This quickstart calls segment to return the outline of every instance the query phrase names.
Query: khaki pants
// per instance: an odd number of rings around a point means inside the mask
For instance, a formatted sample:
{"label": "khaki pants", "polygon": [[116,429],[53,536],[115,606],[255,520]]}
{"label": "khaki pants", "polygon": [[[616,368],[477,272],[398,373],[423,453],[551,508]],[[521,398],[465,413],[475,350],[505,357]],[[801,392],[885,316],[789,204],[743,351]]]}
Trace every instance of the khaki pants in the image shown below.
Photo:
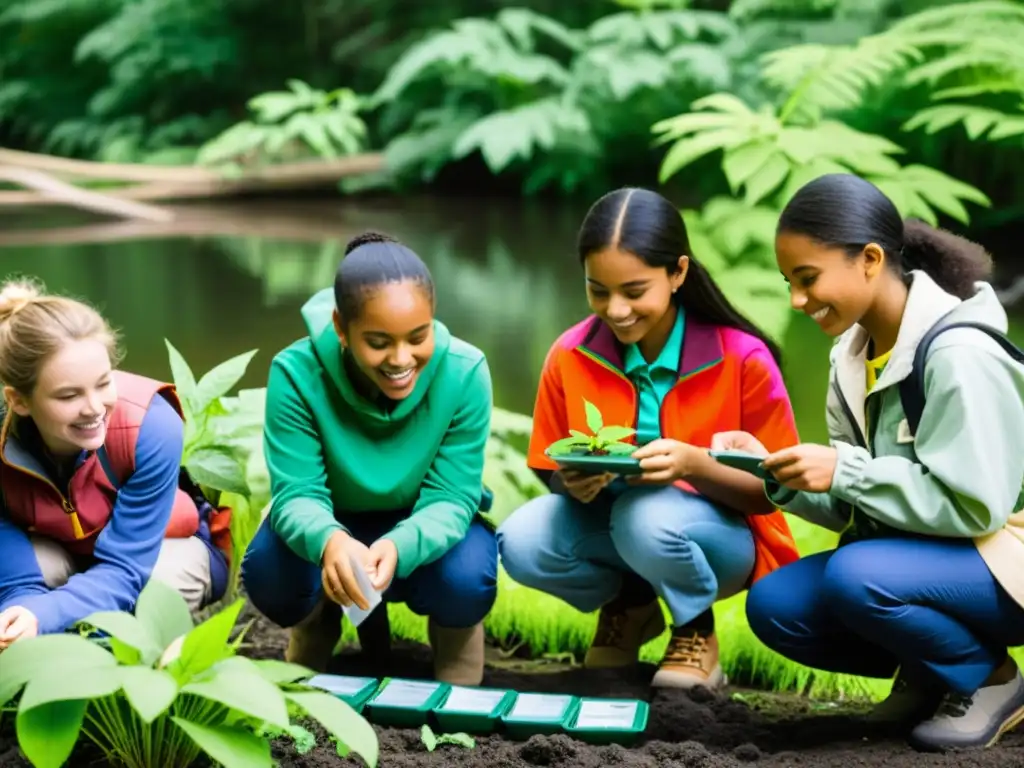
{"label": "khaki pants", "polygon": [[[183,596],[191,610],[197,610],[205,605],[210,598],[212,591],[209,550],[201,540],[194,537],[165,539],[151,576],[176,590]],[[30,536],[39,567],[46,585],[52,589],[62,586],[74,575],[81,570],[74,556],[69,553],[56,541],[44,537]]]}

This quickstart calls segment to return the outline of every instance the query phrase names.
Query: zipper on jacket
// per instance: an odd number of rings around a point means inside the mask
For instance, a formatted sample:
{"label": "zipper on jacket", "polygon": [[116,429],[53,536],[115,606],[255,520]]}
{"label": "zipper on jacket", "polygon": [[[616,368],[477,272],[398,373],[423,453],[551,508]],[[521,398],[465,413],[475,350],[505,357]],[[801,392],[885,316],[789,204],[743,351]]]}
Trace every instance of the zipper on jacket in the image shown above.
{"label": "zipper on jacket", "polygon": [[69,498],[62,493],[54,482],[43,476],[26,468],[14,465],[4,460],[3,463],[13,470],[21,472],[29,476],[39,480],[50,487],[60,500],[62,508],[68,516],[76,539],[81,539],[85,538],[85,534],[78,516],[77,511]]}

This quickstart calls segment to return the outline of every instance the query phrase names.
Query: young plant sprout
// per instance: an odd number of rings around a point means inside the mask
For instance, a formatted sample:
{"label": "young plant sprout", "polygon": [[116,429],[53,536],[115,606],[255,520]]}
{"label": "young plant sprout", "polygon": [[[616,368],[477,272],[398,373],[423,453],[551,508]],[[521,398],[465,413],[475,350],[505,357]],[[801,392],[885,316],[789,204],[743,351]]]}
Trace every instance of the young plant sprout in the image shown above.
{"label": "young plant sprout", "polygon": [[570,430],[570,437],[564,438],[553,443],[548,447],[548,454],[552,456],[574,454],[580,454],[596,456],[607,455],[629,456],[638,446],[624,441],[635,434],[635,429],[624,426],[604,425],[603,417],[597,406],[584,399],[587,425],[592,433],[589,435],[576,430]]}

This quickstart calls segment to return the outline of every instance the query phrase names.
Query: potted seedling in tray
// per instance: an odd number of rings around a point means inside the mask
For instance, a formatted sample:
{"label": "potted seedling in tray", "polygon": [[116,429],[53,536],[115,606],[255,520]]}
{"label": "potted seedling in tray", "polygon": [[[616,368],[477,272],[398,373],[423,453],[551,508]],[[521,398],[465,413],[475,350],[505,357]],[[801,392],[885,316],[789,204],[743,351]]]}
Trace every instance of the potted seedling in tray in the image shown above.
{"label": "potted seedling in tray", "polygon": [[590,434],[570,429],[570,436],[554,442],[545,451],[546,455],[558,464],[560,468],[589,473],[611,472],[619,475],[640,474],[639,461],[631,457],[637,448],[635,444],[625,441],[635,434],[635,429],[626,426],[606,425],[598,406],[584,399],[587,424]]}

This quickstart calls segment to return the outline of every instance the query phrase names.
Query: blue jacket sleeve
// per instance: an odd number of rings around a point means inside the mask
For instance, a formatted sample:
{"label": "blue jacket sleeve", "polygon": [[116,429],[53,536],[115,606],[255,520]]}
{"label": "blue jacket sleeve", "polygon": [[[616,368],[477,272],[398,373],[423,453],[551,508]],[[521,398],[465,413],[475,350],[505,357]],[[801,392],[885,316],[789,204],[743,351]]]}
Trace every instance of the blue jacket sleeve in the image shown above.
{"label": "blue jacket sleeve", "polygon": [[110,519],[97,538],[94,551],[95,563],[85,571],[75,575],[63,586],[44,593],[26,593],[22,599],[4,601],[12,605],[21,605],[37,616],[40,634],[62,631],[93,612],[132,609],[156,562],[168,524],[178,485],[183,448],[184,425],[176,411],[158,393],[141,425],[136,449],[135,470],[119,491]]}
{"label": "blue jacket sleeve", "polygon": [[44,582],[31,541],[26,533],[6,517],[6,510],[0,516],[0,551],[3,555],[0,559],[0,612],[15,605],[23,604],[28,597],[35,595],[44,595],[49,591]]}

